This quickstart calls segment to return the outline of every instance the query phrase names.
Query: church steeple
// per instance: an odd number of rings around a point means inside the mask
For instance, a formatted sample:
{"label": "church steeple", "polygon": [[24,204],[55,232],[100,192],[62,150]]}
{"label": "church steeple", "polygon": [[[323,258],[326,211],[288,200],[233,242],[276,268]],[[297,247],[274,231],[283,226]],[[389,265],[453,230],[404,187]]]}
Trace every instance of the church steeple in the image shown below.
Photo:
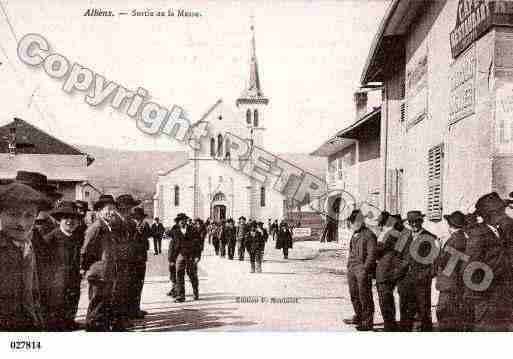
{"label": "church steeple", "polygon": [[249,83],[236,102],[237,107],[241,104],[267,104],[269,100],[264,96],[263,92],[261,87],[256,53],[255,34],[254,25],[252,21],[250,28],[251,30],[251,38],[250,61],[250,66]]}

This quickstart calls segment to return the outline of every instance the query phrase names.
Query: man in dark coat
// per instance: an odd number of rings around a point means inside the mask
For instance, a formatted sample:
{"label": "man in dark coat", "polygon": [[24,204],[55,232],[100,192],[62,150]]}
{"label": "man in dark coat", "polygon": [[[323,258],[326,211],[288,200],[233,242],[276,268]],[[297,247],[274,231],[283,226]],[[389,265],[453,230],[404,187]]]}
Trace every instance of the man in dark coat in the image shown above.
{"label": "man in dark coat", "polygon": [[159,217],[154,218],[154,222],[151,227],[151,231],[153,239],[154,247],[154,255],[157,255],[162,253],[162,249],[161,248],[162,244],[162,240],[165,230],[165,229],[162,223],[160,222]]}
{"label": "man in dark coat", "polygon": [[75,321],[80,297],[80,285],[81,281],[80,266],[80,251],[84,233],[77,230],[81,216],[76,206],[73,202],[65,201],[59,203],[56,209],[51,212],[51,216],[59,223],[59,227],[54,230],[45,236],[44,240],[52,250],[49,264],[44,274],[44,277],[49,285],[48,292],[48,302],[46,303],[47,325],[47,329],[53,331],[62,331],[73,330],[77,328]]}
{"label": "man in dark coat", "polygon": [[405,273],[404,278],[398,283],[398,289],[400,300],[400,323],[402,331],[412,331],[416,314],[417,312],[421,325],[421,331],[432,331],[431,294],[432,280],[435,274],[434,266],[434,262],[440,251],[440,245],[436,236],[423,228],[423,221],[424,215],[419,211],[415,210],[407,212],[407,220],[411,230],[407,230],[403,231],[396,247],[400,249],[403,269],[400,271]]}
{"label": "man in dark coat", "polygon": [[245,252],[245,239],[247,234],[247,230],[246,219],[244,216],[240,216],[238,221],[239,223],[237,227],[236,228],[236,235],[237,249],[239,260],[242,261],[244,260]]}
{"label": "man in dark coat", "polygon": [[288,259],[289,249],[293,248],[293,243],[292,234],[286,222],[282,221],[279,226],[279,228],[277,232],[276,249],[282,249],[284,259]]}
{"label": "man in dark coat", "polygon": [[49,205],[50,201],[43,193],[21,183],[12,183],[0,186],[0,221],[2,225],[0,233],[0,331],[37,331],[43,329],[44,325],[40,311],[38,277],[35,254],[31,241],[32,231],[38,208],[43,205]]}
{"label": "man in dark coat", "polygon": [[151,237],[151,230],[149,224],[143,220],[148,216],[144,213],[144,209],[140,207],[134,207],[132,215],[132,219],[136,226],[136,231],[133,238],[134,252],[131,268],[131,279],[129,285],[129,318],[134,319],[143,319],[147,313],[147,312],[140,309],[141,301],[141,297],[145,279],[147,258],[147,252],[149,249],[149,237]]}
{"label": "man in dark coat", "polygon": [[265,245],[265,241],[261,232],[257,228],[258,226],[256,222],[253,222],[249,227],[249,231],[246,237],[245,247],[248,251],[250,258],[251,269],[250,270],[252,274],[256,272],[261,273],[262,271],[262,259],[263,249]]}
{"label": "man in dark coat", "polygon": [[169,269],[171,285],[172,285],[171,290],[167,294],[168,296],[175,297],[177,296],[176,283],[176,264],[177,254],[175,249],[176,247],[176,241],[178,240],[177,236],[172,236],[179,227],[177,221],[177,219],[182,217],[183,214],[179,214],[175,219],[175,223],[170,230],[167,231],[166,234],[169,239],[168,256]]}
{"label": "man in dark coat", "polygon": [[176,298],[175,302],[185,302],[185,273],[187,273],[193,288],[194,301],[199,299],[199,282],[197,270],[197,264],[201,257],[201,247],[202,249],[200,234],[191,226],[187,224],[188,217],[183,214],[178,216],[175,220],[179,225],[173,228],[171,236],[175,238],[171,250],[172,254],[171,257],[176,259],[176,279],[177,283],[176,288]]}
{"label": "man in dark coat", "polygon": [[87,230],[85,234],[85,240],[81,250],[81,256],[80,260],[81,272],[86,274],[89,285],[89,304],[86,317],[86,331],[110,331],[112,323],[112,312],[113,284],[116,279],[117,253],[117,247],[119,233],[113,230],[111,226],[116,217],[115,204],[114,198],[110,195],[102,195],[95,204],[95,209],[98,215],[95,221]]}
{"label": "man in dark coat", "polygon": [[220,222],[219,227],[218,234],[219,232],[219,252],[220,256],[224,258],[226,255],[227,242],[227,238],[225,235],[226,223],[224,220]]}
{"label": "man in dark coat", "polygon": [[353,231],[353,234],[350,241],[350,246],[348,262],[348,272],[347,276],[351,300],[355,314],[354,320],[358,331],[369,331],[373,329],[374,304],[372,296],[372,271],[375,270],[376,258],[376,250],[377,240],[375,234],[365,226],[363,214],[358,210],[353,210],[348,220]]}
{"label": "man in dark coat", "polygon": [[464,264],[461,260],[453,267],[450,263],[453,251],[464,253],[466,245],[466,235],[463,230],[466,225],[465,216],[461,211],[456,211],[448,215],[444,215],[444,219],[446,220],[449,227],[450,236],[442,248],[439,256],[436,261],[436,289],[440,292],[436,312],[438,323],[438,327],[440,331],[461,331],[465,330],[465,307],[463,304],[463,295],[464,289],[463,276]]}
{"label": "man in dark coat", "polygon": [[394,296],[394,291],[401,276],[401,258],[400,253],[395,250],[395,246],[404,228],[400,214],[399,215],[388,216],[382,230],[383,234],[383,241],[377,243],[377,249],[376,284],[379,299],[380,309],[384,322],[384,331],[395,331],[398,329],[396,319],[396,308]]}
{"label": "man in dark coat", "polygon": [[470,285],[465,282],[464,299],[470,303],[474,317],[472,325],[475,331],[507,331],[511,329],[511,325],[513,310],[513,274],[511,270],[512,260],[512,248],[513,220],[505,214],[506,204],[495,191],[479,198],[475,205],[476,213],[483,219],[483,223],[477,224],[467,232],[468,236],[465,252],[469,257],[468,263],[476,262],[486,264],[493,275],[491,281],[487,281],[486,271],[479,269],[472,273]]}
{"label": "man in dark coat", "polygon": [[228,220],[223,234],[228,248],[227,253],[228,251],[228,259],[233,260],[234,258],[235,251],[236,245],[236,228],[235,228],[233,219],[228,219]]}

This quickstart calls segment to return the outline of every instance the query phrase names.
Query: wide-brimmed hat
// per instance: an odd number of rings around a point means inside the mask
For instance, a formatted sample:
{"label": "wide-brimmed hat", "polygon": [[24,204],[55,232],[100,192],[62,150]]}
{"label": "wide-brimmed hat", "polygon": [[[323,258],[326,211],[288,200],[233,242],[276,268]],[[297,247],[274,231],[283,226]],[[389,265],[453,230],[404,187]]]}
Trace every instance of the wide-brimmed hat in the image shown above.
{"label": "wide-brimmed hat", "polygon": [[423,219],[426,216],[421,211],[417,210],[414,210],[407,212],[407,215],[406,220],[409,221],[415,221]]}
{"label": "wide-brimmed hat", "polygon": [[184,213],[178,213],[174,220],[175,222],[176,223],[177,223],[182,220],[187,220],[188,218],[188,216]]}
{"label": "wide-brimmed hat", "polygon": [[56,186],[49,184],[48,181],[47,176],[38,172],[22,171],[17,171],[16,178],[13,182],[24,184],[31,187],[36,190],[42,192],[51,199],[57,199],[62,198],[63,194],[58,192]]}
{"label": "wide-brimmed hat", "polygon": [[77,200],[76,199],[75,204],[78,210],[81,210],[85,212],[89,211],[89,206],[87,202],[79,200]]}
{"label": "wide-brimmed hat", "polygon": [[246,217],[242,216],[238,218],[239,221],[243,220],[246,221]]}
{"label": "wide-brimmed hat", "polygon": [[142,202],[139,200],[135,200],[132,195],[128,194],[123,194],[119,196],[118,196],[116,200],[116,204],[118,207],[125,208],[131,208],[139,205]]}
{"label": "wide-brimmed hat", "polygon": [[364,218],[362,211],[358,209],[354,209],[346,220],[350,223],[354,223],[357,218],[362,219]]}
{"label": "wide-brimmed hat", "polygon": [[94,210],[97,211],[102,209],[105,205],[109,204],[116,205],[116,203],[112,195],[101,195],[98,200],[94,205]]}
{"label": "wide-brimmed hat", "polygon": [[51,208],[52,200],[46,196],[43,192],[38,191],[30,186],[17,182],[13,182],[5,185],[0,185],[0,207],[4,206],[10,206],[23,203],[29,203],[37,205],[40,208]]}
{"label": "wide-brimmed hat", "polygon": [[35,220],[35,224],[42,224],[50,222],[53,223],[53,221],[50,215],[45,211],[39,211],[39,212]]}
{"label": "wide-brimmed hat", "polygon": [[465,215],[460,211],[455,211],[448,215],[444,215],[443,217],[451,227],[458,228],[462,228],[466,226],[467,224]]}
{"label": "wide-brimmed hat", "polygon": [[59,221],[63,218],[79,218],[82,216],[81,215],[78,211],[78,209],[74,202],[68,201],[63,201],[58,204],[56,208],[50,212],[50,214],[55,220]]}
{"label": "wide-brimmed hat", "polygon": [[503,209],[508,205],[495,191],[490,193],[486,194],[479,198],[475,204],[476,214],[481,215]]}
{"label": "wide-brimmed hat", "polygon": [[147,217],[147,214],[144,212],[144,208],[140,207],[135,207],[133,210],[132,216],[135,218],[143,218]]}

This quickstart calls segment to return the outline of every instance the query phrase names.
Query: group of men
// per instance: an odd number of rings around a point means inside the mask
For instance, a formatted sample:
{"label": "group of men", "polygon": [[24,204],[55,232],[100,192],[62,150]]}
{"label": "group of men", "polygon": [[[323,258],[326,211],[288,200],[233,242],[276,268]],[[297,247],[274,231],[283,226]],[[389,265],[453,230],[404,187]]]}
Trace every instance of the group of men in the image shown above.
{"label": "group of men", "polygon": [[85,201],[61,201],[62,196],[42,173],[19,171],[15,180],[0,186],[0,277],[0,330],[13,331],[67,331],[79,328],[75,320],[77,314],[82,278],[88,279],[89,301],[86,318],[86,331],[124,331],[131,320],[143,318],[146,313],[139,308],[146,269],[147,253],[151,228],[144,220],[146,216],[138,201],[129,194],[123,194],[115,199],[110,195],[102,195],[94,205],[95,219],[88,227],[84,218],[89,209]]}
{"label": "group of men", "polygon": [[[513,220],[508,214],[511,201],[502,199],[495,191],[481,196],[475,204],[475,212],[467,214],[457,211],[443,216],[449,228],[449,238],[442,244],[440,239],[424,228],[424,214],[417,210],[408,212],[405,221],[400,216],[382,212],[377,229],[372,229],[365,224],[365,218],[361,211],[355,209],[347,220],[353,232],[350,243],[348,262],[348,285],[355,315],[345,323],[356,325],[357,330],[366,331],[373,330],[374,306],[371,281],[375,278],[381,313],[383,318],[385,331],[413,331],[416,321],[420,322],[420,331],[431,331],[433,327],[431,304],[433,279],[436,279],[436,288],[439,292],[436,314],[439,331],[510,331],[513,317]],[[398,289],[400,320],[396,322],[396,309],[394,293]]]}

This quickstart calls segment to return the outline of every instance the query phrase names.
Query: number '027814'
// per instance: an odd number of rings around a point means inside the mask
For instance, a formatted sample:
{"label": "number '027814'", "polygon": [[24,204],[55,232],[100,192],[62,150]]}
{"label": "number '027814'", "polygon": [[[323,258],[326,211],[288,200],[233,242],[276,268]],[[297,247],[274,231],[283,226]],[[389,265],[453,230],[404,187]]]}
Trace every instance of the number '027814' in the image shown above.
{"label": "number '027814'", "polygon": [[41,349],[41,343],[38,341],[10,341],[10,346],[12,350],[37,350]]}

